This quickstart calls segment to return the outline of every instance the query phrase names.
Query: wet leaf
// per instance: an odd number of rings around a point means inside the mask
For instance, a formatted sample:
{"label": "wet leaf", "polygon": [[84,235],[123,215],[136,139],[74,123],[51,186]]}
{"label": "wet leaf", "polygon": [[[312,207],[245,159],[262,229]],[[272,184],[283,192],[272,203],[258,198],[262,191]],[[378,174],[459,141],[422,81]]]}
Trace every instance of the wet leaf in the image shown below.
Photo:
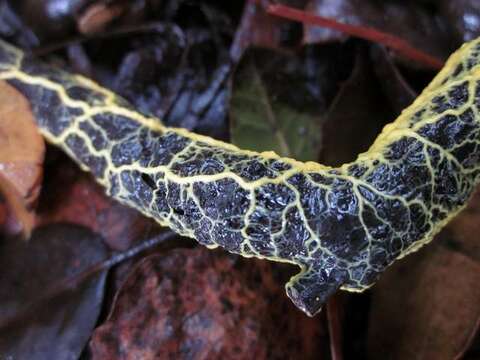
{"label": "wet leaf", "polygon": [[251,62],[237,76],[238,80],[235,84],[232,100],[231,114],[232,118],[232,126],[231,130],[232,142],[242,148],[260,151],[267,151],[271,150],[282,156],[295,158],[303,160],[315,158],[320,146],[320,128],[314,119],[309,115],[294,110],[287,105],[275,101],[275,95],[270,96],[255,64]]}
{"label": "wet leaf", "polygon": [[0,105],[0,188],[16,218],[21,225],[21,229],[28,238],[34,224],[34,217],[33,206],[39,194],[42,175],[42,167],[45,148],[44,141],[39,133],[28,101],[15,89],[4,82],[0,80],[0,97],[2,101]]}
{"label": "wet leaf", "polygon": [[[230,109],[232,142],[242,148],[259,151],[275,151],[278,155],[291,157],[301,160],[313,160],[317,159],[321,143],[321,128],[320,117],[338,86],[338,79],[345,76],[342,62],[334,63],[334,58],[343,51],[336,49],[328,49],[306,48],[299,56],[283,55],[271,50],[253,49],[246,54],[235,74]],[[320,55],[322,49],[324,54],[333,55],[328,62]]]}
{"label": "wet leaf", "polygon": [[[284,48],[299,45],[301,33],[301,25],[296,23],[287,21],[267,14],[263,7],[269,2],[267,1],[246,0],[240,24],[237,28],[232,46],[230,52],[232,58],[236,63],[240,60],[242,56],[249,47]],[[286,1],[295,7],[299,1],[295,1]],[[300,1],[302,4],[307,1]]]}
{"label": "wet leaf", "polygon": [[448,244],[451,248],[455,249],[468,256],[480,263],[480,243],[475,235],[480,233],[480,188],[473,195],[467,206],[449,225],[447,229],[449,235],[450,233]]}
{"label": "wet leaf", "polygon": [[101,234],[110,248],[117,250],[126,250],[137,240],[151,236],[160,230],[160,226],[154,221],[144,216],[136,210],[121,204],[106,195],[104,188],[97,184],[90,175],[79,170],[80,169],[63,155],[46,169],[46,180],[43,193],[38,210],[38,223],[43,224],[62,222],[67,222],[85,226],[97,233]]}
{"label": "wet leaf", "polygon": [[[480,289],[478,285],[480,278],[480,257],[477,233],[479,215],[478,202],[472,201],[470,206],[464,211],[427,247],[397,263],[384,273],[378,284],[373,289],[372,310],[370,316],[369,341],[369,353],[372,359],[383,359],[387,357],[391,359],[452,359],[462,352],[476,329],[480,316]],[[475,197],[479,200],[479,192]]]}
{"label": "wet leaf", "polygon": [[74,17],[79,10],[89,1],[87,0],[18,0],[14,1],[8,1],[14,14],[22,21],[22,30],[26,28],[30,30],[33,35],[34,33],[35,43],[33,45],[38,46],[41,42],[64,39],[73,35],[75,31],[75,26]]}
{"label": "wet leaf", "polygon": [[372,67],[378,80],[378,82],[382,89],[382,93],[386,96],[393,110],[394,114],[399,115],[401,111],[412,103],[418,94],[414,91],[396,65],[392,60],[385,48],[374,44],[370,45],[370,54],[373,62]]}
{"label": "wet leaf", "polygon": [[[394,1],[339,0],[335,1],[323,0],[310,0],[307,10],[315,14],[336,20],[343,23],[354,25],[361,25],[379,30],[387,33],[394,34],[407,41],[415,47],[433,56],[445,59],[457,46],[446,24],[442,19],[432,15],[428,8],[419,2],[411,1],[398,2]],[[313,26],[305,26],[305,43],[313,43],[344,40],[345,35],[335,30]]]}
{"label": "wet leaf", "polygon": [[[228,78],[231,72],[231,65],[227,45],[231,34],[220,32],[205,19],[200,25],[194,24],[183,27],[168,23],[158,23],[133,37],[126,35],[108,39],[109,48],[104,46],[105,39],[98,39],[89,43],[89,52],[93,65],[93,75],[101,83],[123,96],[142,112],[153,114],[170,126],[182,127],[225,140],[227,133]],[[112,68],[114,62],[114,71],[104,71]],[[183,15],[179,9],[178,17]]]}
{"label": "wet leaf", "polygon": [[191,250],[176,250],[166,255],[147,258],[132,272],[117,296],[113,310],[106,322],[95,331],[90,346],[94,359],[114,358],[118,359],[133,358],[151,359],[160,357],[167,358],[202,359],[253,358],[258,359],[285,358],[286,354],[302,354],[303,359],[327,357],[328,343],[320,318],[307,318],[290,303],[278,279],[272,277],[272,268],[265,262],[240,259],[235,260],[234,256],[199,248]]}
{"label": "wet leaf", "polygon": [[[89,266],[105,258],[106,254],[101,238],[84,228],[70,225],[58,225],[35,229],[30,242],[23,242],[13,239],[2,239],[0,246],[0,265],[2,272],[0,279],[0,353],[2,357],[16,359],[76,359],[80,356],[97,320],[102,303],[106,272],[101,273],[84,282],[81,286],[48,301],[37,302],[47,290],[65,278],[76,275]],[[21,314],[29,306],[31,311]]]}
{"label": "wet leaf", "polygon": [[357,56],[354,69],[350,77],[342,86],[323,120],[323,145],[320,159],[322,163],[332,166],[337,166],[355,159],[359,153],[366,151],[380,132],[384,125],[392,121],[396,115],[392,110],[373,71],[365,47],[358,47]]}
{"label": "wet leaf", "polygon": [[440,14],[444,16],[448,24],[450,30],[456,36],[456,40],[460,43],[472,40],[480,35],[480,2],[477,0],[458,0],[454,1],[448,0],[441,0],[439,6],[440,10]]}
{"label": "wet leaf", "polygon": [[38,38],[30,28],[24,24],[22,18],[14,11],[10,5],[10,3],[5,0],[0,0],[0,36],[26,48],[30,48],[38,44]]}
{"label": "wet leaf", "polygon": [[[267,15],[262,7],[268,4],[285,4],[304,10],[304,0],[204,1],[178,0],[99,1],[83,0],[0,0],[0,36],[28,48],[42,45],[38,52],[67,60],[70,68],[92,77],[129,99],[139,110],[159,116],[166,123],[228,140],[229,101],[232,70],[251,45],[265,46],[278,51],[251,51],[235,76],[235,90],[243,89],[247,97],[233,99],[232,118],[241,124],[242,146],[268,151],[279,143],[274,133],[280,129],[298,157],[317,160],[320,151],[325,162],[334,165],[354,159],[358,153],[367,149],[385,122],[389,122],[414,97],[410,88],[419,91],[431,75],[403,67],[399,71],[389,51],[357,40],[344,41],[344,35],[321,28],[305,27],[305,43],[314,44],[300,48],[303,25]],[[418,263],[406,262],[397,278],[388,282],[385,288],[358,295],[342,294],[340,317],[330,316],[331,335],[327,337],[325,318],[307,319],[292,307],[274,270],[279,266],[253,260],[235,260],[232,256],[198,249],[177,251],[147,260],[129,278],[119,294],[109,320],[99,328],[91,345],[96,358],[147,357],[198,358],[331,358],[343,353],[346,358],[366,357],[368,318],[371,308],[369,349],[373,356],[452,358],[468,346],[467,339],[474,332],[472,324],[480,318],[474,312],[473,301],[477,303],[479,244],[473,235],[480,231],[477,210],[471,205],[442,236],[443,245]],[[309,0],[309,11],[364,27],[370,26],[400,36],[424,51],[441,57],[478,31],[477,0],[447,1]],[[56,151],[50,151],[39,213],[40,222],[72,221],[100,232],[110,247],[122,250],[158,229],[154,222],[106,197],[102,189],[63,156],[51,163]],[[25,339],[20,349],[42,330],[46,342],[50,341],[49,328],[39,314],[35,324],[28,322],[24,328],[0,333],[0,339]],[[271,127],[259,97],[249,102],[248,95],[257,94],[252,74],[258,77],[275,112],[279,106],[290,118]],[[131,270],[131,262],[116,268],[108,280],[112,296]],[[85,302],[64,310],[77,317],[87,306]],[[74,352],[78,356],[87,336],[84,326]],[[4,204],[0,202],[0,223],[8,222]],[[50,270],[46,261],[30,278]],[[63,298],[52,304],[59,309],[71,303]],[[311,141],[320,128],[322,136],[321,142]],[[57,310],[45,305],[45,318]],[[352,70],[355,58],[357,63],[351,77],[341,86]],[[54,346],[69,345],[61,337]],[[123,13],[110,12],[119,4]],[[30,260],[19,257],[28,269]],[[479,194],[470,204],[480,204]],[[56,253],[50,252],[47,257],[51,262]],[[106,298],[105,311],[113,299]],[[374,307],[368,301],[374,292]],[[328,337],[333,345],[328,355]],[[71,317],[64,315],[67,326]],[[88,33],[88,39],[78,35]]]}

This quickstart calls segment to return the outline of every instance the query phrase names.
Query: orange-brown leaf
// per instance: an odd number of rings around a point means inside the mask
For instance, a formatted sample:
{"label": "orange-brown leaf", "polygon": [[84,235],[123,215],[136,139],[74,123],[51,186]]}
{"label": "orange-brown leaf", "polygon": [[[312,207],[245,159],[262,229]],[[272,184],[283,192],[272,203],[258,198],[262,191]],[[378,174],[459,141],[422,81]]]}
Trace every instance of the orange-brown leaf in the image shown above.
{"label": "orange-brown leaf", "polygon": [[16,219],[20,223],[24,235],[28,236],[34,224],[34,214],[32,209],[39,193],[42,174],[42,166],[45,150],[44,140],[39,133],[29,104],[25,97],[14,88],[5,82],[0,81],[0,136],[0,189]]}

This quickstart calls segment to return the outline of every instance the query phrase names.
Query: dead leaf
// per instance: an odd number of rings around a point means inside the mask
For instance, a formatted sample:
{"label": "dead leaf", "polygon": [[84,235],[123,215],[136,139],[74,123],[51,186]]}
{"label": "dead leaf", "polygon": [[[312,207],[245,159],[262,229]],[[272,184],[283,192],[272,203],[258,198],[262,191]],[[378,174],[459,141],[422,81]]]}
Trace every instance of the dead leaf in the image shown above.
{"label": "dead leaf", "polygon": [[439,3],[439,7],[440,15],[443,16],[448,24],[448,29],[456,36],[456,40],[461,43],[472,40],[479,36],[480,36],[480,4],[478,0],[458,0],[454,1],[448,0],[441,0]]}
{"label": "dead leaf", "polygon": [[449,237],[448,246],[470,257],[480,263],[480,243],[475,235],[480,234],[480,189],[477,190],[469,201],[468,206],[462,211],[460,215],[455,218],[448,227],[449,234],[452,234]]}
{"label": "dead leaf", "polygon": [[320,159],[321,163],[332,166],[338,166],[344,163],[355,160],[359,153],[366,151],[380,132],[384,125],[392,121],[395,115],[390,106],[374,73],[365,48],[359,47],[357,53],[354,69],[349,79],[343,83],[330,108],[323,119],[323,141]]}
{"label": "dead leaf", "polygon": [[281,156],[296,158],[300,160],[311,160],[315,159],[320,147],[320,128],[318,119],[295,109],[277,100],[275,95],[269,94],[267,87],[263,80],[255,63],[250,61],[237,75],[233,90],[231,111],[232,123],[231,132],[232,142],[242,148],[259,151],[274,151]]}
{"label": "dead leaf", "polygon": [[[15,239],[3,239],[0,243],[0,266],[3,272],[0,281],[0,357],[7,359],[30,359],[34,360],[55,359],[78,359],[84,348],[96,323],[102,305],[106,273],[102,272],[85,281],[77,288],[71,289],[52,299],[37,302],[51,288],[66,278],[77,275],[93,264],[106,258],[106,252],[101,238],[83,227],[68,225],[57,225],[35,229],[30,242],[22,242]],[[26,309],[32,310],[28,312],[22,312]]]}
{"label": "dead leaf", "polygon": [[370,56],[373,62],[371,66],[378,80],[379,85],[381,86],[382,92],[386,96],[395,116],[399,115],[403,109],[410,105],[418,95],[409,84],[398,68],[385,48],[375,44],[370,45]]}
{"label": "dead leaf", "polygon": [[[437,58],[444,59],[455,49],[456,45],[451,33],[442,18],[435,17],[427,8],[419,2],[411,1],[404,2],[386,1],[340,0],[333,1],[325,0],[310,0],[306,9],[313,14],[329,18],[347,24],[370,27],[388,33],[393,34],[407,41],[413,46]],[[304,43],[314,43],[344,40],[346,36],[338,31],[314,26],[305,26]]]}
{"label": "dead leaf", "polygon": [[30,48],[39,44],[38,38],[32,29],[25,24],[23,19],[16,11],[16,6],[18,2],[13,3],[8,1],[0,1],[0,34],[2,38],[7,39],[12,42],[25,48]]}
{"label": "dead leaf", "polygon": [[87,7],[84,11],[79,17],[77,21],[77,26],[79,33],[89,36],[99,32],[104,31],[107,26],[113,21],[118,18],[121,14],[125,12],[125,8],[120,4],[115,4],[108,6],[103,3],[95,3]]}
{"label": "dead leaf", "polygon": [[[292,34],[294,26],[299,25],[283,19],[267,14],[264,8],[269,1],[246,0],[240,23],[236,31],[235,36],[230,51],[231,58],[237,63],[249,47],[261,47],[278,49],[281,48],[286,48],[286,45],[299,45],[301,39],[285,39],[286,34]],[[287,3],[292,3],[296,1],[287,1]]]}
{"label": "dead leaf", "polygon": [[33,206],[39,194],[42,175],[42,167],[45,149],[44,141],[38,131],[29,103],[21,93],[5,82],[0,81],[0,125],[0,188],[16,217],[21,224],[23,233],[28,237],[34,225],[34,219]]}
{"label": "dead leaf", "polygon": [[232,358],[279,359],[293,353],[300,354],[303,359],[328,359],[328,338],[321,317],[309,318],[296,309],[284,293],[280,280],[273,277],[271,264],[263,261],[247,260],[221,252],[214,252],[201,248],[172,251],[168,254],[148,257],[132,272],[119,292],[108,320],[95,331],[90,344],[93,359],[103,359],[107,358],[124,359],[142,358],[224,359]]}
{"label": "dead leaf", "polygon": [[[342,54],[342,49],[321,49],[308,48],[296,55],[287,55],[276,51],[264,49],[252,49],[246,53],[235,73],[230,109],[231,124],[230,129],[232,142],[242,148],[258,151],[273,151],[282,156],[292,157],[301,160],[316,160],[320,151],[321,139],[321,116],[337,89],[339,79],[344,77],[345,62],[334,61]],[[325,57],[318,54],[322,52]],[[343,55],[348,54],[346,50]]]}
{"label": "dead leaf", "polygon": [[46,169],[46,176],[44,188],[37,212],[37,224],[46,224],[62,222],[67,222],[85,226],[97,233],[101,234],[110,248],[117,250],[127,250],[135,241],[152,236],[161,229],[155,221],[146,217],[136,210],[126,206],[107,196],[103,187],[96,183],[91,175],[80,170],[77,165],[60,153],[58,159]]}
{"label": "dead leaf", "polygon": [[[218,31],[214,25],[210,24],[183,29],[172,23],[157,23],[146,31],[139,32],[134,38],[124,34],[117,39],[107,41],[102,38],[94,39],[88,42],[97,51],[89,53],[95,75],[99,83],[111,89],[128,100],[141,112],[155,115],[169,126],[182,127],[217,138],[226,139],[227,133],[226,119],[228,111],[228,81],[232,68],[229,57],[228,48],[225,43],[228,35]],[[120,64],[112,71],[105,71],[111,68],[111,60]],[[111,45],[114,40],[118,45],[114,51]],[[182,18],[180,12],[177,17]]]}
{"label": "dead leaf", "polygon": [[395,264],[383,274],[379,282],[373,289],[372,309],[370,316],[369,341],[369,352],[371,359],[453,359],[464,350],[477,326],[480,316],[480,257],[478,245],[478,202],[472,201],[470,206],[435,239],[433,243],[423,248],[418,252]]}

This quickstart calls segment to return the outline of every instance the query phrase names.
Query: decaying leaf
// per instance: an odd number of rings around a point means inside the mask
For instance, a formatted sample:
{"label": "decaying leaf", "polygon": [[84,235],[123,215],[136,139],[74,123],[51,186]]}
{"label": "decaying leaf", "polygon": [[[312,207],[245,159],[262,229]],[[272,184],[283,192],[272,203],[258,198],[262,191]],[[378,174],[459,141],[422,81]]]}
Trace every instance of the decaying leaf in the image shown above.
{"label": "decaying leaf", "polygon": [[45,149],[44,141],[37,129],[28,101],[15,89],[4,82],[0,80],[0,96],[2,100],[0,104],[0,190],[7,201],[16,218],[20,222],[23,233],[28,237],[34,225],[34,219],[33,206],[39,194],[42,174],[42,166]]}
{"label": "decaying leaf", "polygon": [[452,359],[462,352],[476,329],[480,316],[480,256],[478,250],[478,238],[479,208],[477,201],[480,197],[478,193],[468,208],[437,237],[431,245],[395,264],[384,274],[373,290],[372,310],[370,316],[369,341],[369,355],[373,359]]}
{"label": "decaying leaf", "polygon": [[395,116],[400,114],[402,110],[411,104],[418,94],[409,84],[392,59],[388,52],[384,47],[372,44],[370,47],[370,54],[372,61],[372,67],[378,80],[379,85],[383,94],[386,96]]}
{"label": "decaying leaf", "polygon": [[[242,56],[249,47],[257,47],[280,48],[286,45],[298,45],[301,39],[285,39],[286,35],[294,33],[293,28],[299,25],[271,15],[267,14],[262,5],[266,5],[269,1],[246,0],[240,23],[236,31],[234,39],[230,51],[231,58],[236,62],[240,60]],[[296,3],[299,1],[287,1]]]}
{"label": "decaying leaf", "polygon": [[77,22],[78,31],[82,34],[88,35],[92,35],[100,32],[105,30],[109,23],[110,23],[122,14],[125,10],[122,4],[113,4],[113,6],[108,6],[104,3],[97,2],[88,7],[79,18]]}
{"label": "decaying leaf", "polygon": [[354,69],[349,79],[343,83],[329,110],[323,117],[323,145],[320,159],[322,163],[332,166],[337,166],[355,159],[358,154],[367,150],[384,125],[392,120],[395,115],[390,107],[372,70],[365,48],[359,47],[357,53]]}
{"label": "decaying leaf", "polygon": [[283,293],[284,289],[273,276],[270,264],[252,259],[246,260],[218,252],[211,252],[201,248],[176,250],[164,255],[158,255],[147,258],[131,273],[117,295],[113,309],[107,321],[95,330],[90,346],[94,359],[135,359],[179,358],[188,359],[242,359],[246,358],[263,359],[279,359],[294,353],[305,359],[318,359],[328,355],[328,338],[320,318],[307,318],[290,303]]}
{"label": "decaying leaf", "polygon": [[[229,34],[220,33],[211,23],[192,28],[185,28],[169,23],[158,23],[137,34],[132,40],[127,34],[108,41],[110,45],[116,42],[118,45],[112,53],[112,47],[104,47],[105,39],[92,40],[89,45],[97,51],[89,52],[92,62],[103,67],[94,68],[93,76],[103,85],[109,87],[127,99],[141,112],[153,114],[170,126],[183,127],[218,138],[226,139],[227,134],[226,119],[228,111],[228,89],[226,84],[232,68],[229,59],[228,49],[224,43]],[[105,73],[105,68],[109,68],[112,57],[119,63],[113,72]]]}
{"label": "decaying leaf", "polygon": [[284,57],[272,51],[266,50],[257,50],[246,54],[235,75],[230,109],[232,142],[242,148],[259,151],[273,151],[282,156],[293,157],[300,160],[316,160],[320,148],[321,132],[318,113],[322,104],[308,92],[308,87],[299,85],[302,81],[300,73],[290,74],[280,71],[287,69],[287,62],[293,67],[302,63],[294,57]]}
{"label": "decaying leaf", "polygon": [[[175,0],[103,1],[81,0],[0,0],[0,34],[2,39],[61,60],[68,51],[70,70],[80,71],[128,99],[138,110],[159,116],[168,125],[185,127],[229,142],[227,114],[231,113],[233,142],[255,150],[274,150],[283,155],[335,165],[354,159],[360,151],[366,150],[382,127],[415,97],[403,76],[419,91],[429,74],[413,71],[411,62],[404,62],[400,73],[390,51],[379,48],[322,27],[306,26],[266,14],[268,5],[282,4],[364,28],[370,26],[389,34],[394,34],[421,50],[441,58],[461,42],[479,35],[479,1],[283,0],[207,1]],[[474,236],[480,232],[480,192],[465,211],[430,246],[393,266],[376,286],[361,295],[341,294],[342,311],[337,329],[330,332],[332,348],[329,354],[325,315],[311,320],[295,310],[286,297],[274,265],[201,249],[184,249],[146,259],[128,276],[131,264],[115,269],[109,281],[110,294],[103,310],[112,314],[95,332],[90,347],[95,358],[299,358],[334,358],[343,352],[346,358],[367,358],[367,334],[369,358],[414,359],[452,359],[467,349],[479,322],[480,243]],[[40,231],[30,243],[0,239],[0,323],[32,300],[61,276],[81,271],[83,265],[101,258],[100,238],[90,250],[81,235],[92,236],[89,231],[64,227]],[[134,242],[158,230],[158,226],[140,214],[107,198],[90,176],[82,173],[63,157],[52,164],[50,155],[36,223],[71,221],[100,233],[111,248],[126,249]],[[84,347],[93,330],[102,303],[104,274],[63,295],[20,323],[0,329],[0,357],[35,358],[35,350],[44,349],[48,358],[90,357]],[[0,86],[0,188],[27,230],[33,223],[31,206],[37,195],[42,171],[43,143],[31,126],[19,125],[17,118],[27,118]],[[21,145],[5,142],[4,127],[12,127]],[[243,61],[234,79],[233,99],[229,110],[231,74],[244,55]],[[9,221],[4,201],[0,203],[0,225]],[[246,53],[252,44],[278,50]],[[112,296],[127,277],[111,308]],[[343,84],[351,71],[353,59],[358,59],[351,77]],[[478,359],[479,335],[473,347]],[[4,115],[5,104],[15,109]],[[42,147],[33,152],[31,145]]]}
{"label": "decaying leaf", "polygon": [[439,10],[447,22],[449,31],[455,35],[458,42],[464,42],[469,41],[480,35],[480,2],[477,0],[458,0],[454,1],[448,0],[439,0]]}
{"label": "decaying leaf", "polygon": [[[342,23],[370,27],[399,37],[407,41],[413,46],[439,58],[444,58],[455,49],[456,45],[451,32],[443,21],[431,15],[425,5],[414,1],[401,2],[393,1],[335,0],[310,0],[307,9],[310,13],[333,19]],[[345,35],[335,30],[314,26],[305,26],[305,43],[313,43],[335,41],[345,39]]]}
{"label": "decaying leaf", "polygon": [[117,250],[126,250],[137,240],[149,237],[160,230],[160,226],[153,220],[144,216],[139,212],[116,201],[106,195],[104,189],[94,181],[90,175],[82,171],[71,161],[62,155],[55,164],[52,169],[48,166],[42,195],[37,212],[37,224],[44,224],[66,222],[82,225],[101,235],[110,248]]}
{"label": "decaying leaf", "polygon": [[102,304],[106,275],[105,271],[89,278],[79,286],[50,299],[45,298],[47,291],[65,279],[77,275],[92,265],[105,259],[106,251],[101,238],[84,227],[69,225],[55,225],[35,229],[29,242],[19,241],[13,238],[0,241],[0,267],[2,271],[0,278],[0,358],[41,360],[48,359],[64,359],[71,360],[78,359],[84,348],[96,323]]}

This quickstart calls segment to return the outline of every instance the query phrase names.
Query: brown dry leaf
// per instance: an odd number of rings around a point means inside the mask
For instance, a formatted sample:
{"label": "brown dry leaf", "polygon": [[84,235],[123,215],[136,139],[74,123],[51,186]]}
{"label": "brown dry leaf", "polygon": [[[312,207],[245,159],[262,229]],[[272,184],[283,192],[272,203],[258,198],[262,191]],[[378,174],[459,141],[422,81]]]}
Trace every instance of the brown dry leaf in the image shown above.
{"label": "brown dry leaf", "polygon": [[81,34],[86,35],[91,35],[102,32],[108,25],[122,14],[125,10],[125,8],[118,4],[116,5],[108,6],[102,3],[94,3],[85,10],[81,15],[77,21],[78,30]]}
{"label": "brown dry leaf", "polygon": [[107,321],[95,330],[90,343],[92,359],[250,359],[278,359],[289,358],[289,354],[298,354],[303,359],[328,359],[328,339],[322,317],[308,318],[294,306],[286,296],[280,280],[273,275],[272,264],[260,260],[237,258],[224,252],[213,252],[200,247],[193,249],[173,250],[167,254],[148,257],[133,270],[116,296],[113,308]]}
{"label": "brown dry leaf", "polygon": [[11,210],[19,223],[24,235],[28,237],[34,224],[34,215],[32,208],[39,194],[42,174],[42,167],[45,150],[44,140],[39,133],[28,102],[23,95],[5,82],[0,80],[0,189],[9,205]]}
{"label": "brown dry leaf", "polygon": [[385,124],[391,121],[395,115],[372,69],[373,66],[364,47],[358,47],[353,71],[350,76],[342,85],[340,90],[337,94],[323,120],[322,135],[322,150],[320,154],[320,162],[325,165],[336,166],[355,160],[359,153],[366,151],[370,146]]}
{"label": "brown dry leaf", "polygon": [[[480,264],[480,243],[478,240],[478,234],[480,234],[480,190],[476,191],[470,200],[468,205],[465,210],[463,210],[461,214],[452,221],[448,228],[452,236],[450,245],[453,246],[463,253],[471,257]],[[453,244],[452,240],[456,240]]]}
{"label": "brown dry leaf", "polygon": [[424,248],[419,252],[395,264],[387,271],[373,290],[369,335],[369,354],[372,359],[452,359],[465,351],[480,318],[480,267],[478,247],[478,226],[480,211],[478,204],[479,193],[472,200],[469,207],[465,210],[438,236],[434,243]]}

